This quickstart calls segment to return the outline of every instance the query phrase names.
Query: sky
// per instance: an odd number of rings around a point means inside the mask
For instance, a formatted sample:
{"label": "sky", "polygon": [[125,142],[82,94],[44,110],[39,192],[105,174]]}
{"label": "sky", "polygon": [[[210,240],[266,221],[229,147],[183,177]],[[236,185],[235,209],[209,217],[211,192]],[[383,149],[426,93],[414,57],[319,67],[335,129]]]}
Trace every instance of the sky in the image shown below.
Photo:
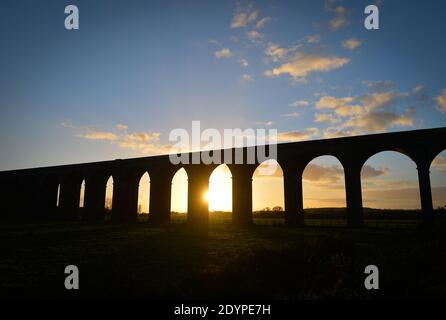
{"label": "sky", "polygon": [[[446,63],[445,20],[442,15],[446,8],[444,1],[355,0],[273,1],[29,1],[16,0],[0,2],[0,170],[136,157],[167,153],[170,148],[169,133],[176,128],[190,130],[192,121],[199,120],[203,129],[260,128],[277,129],[279,142],[297,141],[384,132],[440,127],[446,125]],[[407,157],[387,151],[369,159],[363,172],[363,205],[381,208],[419,208],[416,167]],[[342,166],[335,158],[323,157],[313,161],[304,172],[304,207],[346,206]],[[283,205],[283,188],[279,170],[273,177],[253,176],[254,209]],[[211,207],[216,210],[230,208],[230,171],[220,166],[210,186]],[[446,205],[446,155],[443,151],[435,160],[431,170],[434,206]],[[379,7],[380,30],[366,30],[364,8],[371,3]],[[64,7],[71,3],[79,8],[79,30],[66,30]],[[175,211],[184,211],[184,173],[181,181],[173,184]],[[142,187],[141,192],[148,193],[148,187]]]}

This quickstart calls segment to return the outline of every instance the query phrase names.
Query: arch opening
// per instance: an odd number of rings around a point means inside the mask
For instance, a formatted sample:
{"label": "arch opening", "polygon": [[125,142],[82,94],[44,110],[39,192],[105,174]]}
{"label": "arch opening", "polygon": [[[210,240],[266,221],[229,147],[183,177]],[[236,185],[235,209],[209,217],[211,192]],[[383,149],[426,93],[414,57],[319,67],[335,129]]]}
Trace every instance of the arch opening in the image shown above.
{"label": "arch opening", "polygon": [[271,160],[267,160],[260,164],[253,173],[252,186],[252,196],[253,222],[256,224],[284,224],[284,188],[283,171],[279,163],[276,160],[272,159]]}
{"label": "arch opening", "polygon": [[137,209],[138,215],[145,215],[149,214],[150,202],[150,177],[147,171],[141,177],[139,181],[138,190],[138,200]]}
{"label": "arch opening", "polygon": [[446,213],[446,149],[436,156],[432,162],[430,169],[430,173],[431,187],[432,194],[433,208],[437,211],[442,213]]}
{"label": "arch opening", "polygon": [[171,214],[171,218],[172,222],[185,222],[187,217],[188,193],[188,176],[186,171],[184,168],[180,168],[175,174],[172,179],[171,198],[171,209],[170,207]]}
{"label": "arch opening", "polygon": [[113,187],[114,181],[112,176],[110,176],[107,181],[106,183],[104,207],[106,213],[110,213],[112,209],[113,201]]}
{"label": "arch opening", "polygon": [[222,164],[215,168],[209,178],[209,189],[205,196],[206,200],[208,201],[208,205],[210,216],[210,222],[230,222],[232,218],[232,175],[229,167],[225,164]]}
{"label": "arch opening", "polygon": [[368,225],[379,223],[376,221],[372,222],[373,219],[381,217],[386,218],[413,218],[418,219],[420,214],[421,204],[418,180],[417,166],[413,160],[406,155],[397,151],[382,151],[369,158],[364,164],[361,171],[361,175],[362,197],[365,217]]}
{"label": "arch opening", "polygon": [[314,224],[319,225],[342,225],[346,224],[346,199],[345,184],[344,169],[341,163],[336,157],[328,155],[325,155],[315,158],[307,164],[303,172],[302,177],[303,206],[306,217],[305,222],[310,225]]}
{"label": "arch opening", "polygon": [[82,180],[82,182],[80,186],[80,190],[79,203],[79,208],[83,209],[84,208],[85,200],[85,180]]}

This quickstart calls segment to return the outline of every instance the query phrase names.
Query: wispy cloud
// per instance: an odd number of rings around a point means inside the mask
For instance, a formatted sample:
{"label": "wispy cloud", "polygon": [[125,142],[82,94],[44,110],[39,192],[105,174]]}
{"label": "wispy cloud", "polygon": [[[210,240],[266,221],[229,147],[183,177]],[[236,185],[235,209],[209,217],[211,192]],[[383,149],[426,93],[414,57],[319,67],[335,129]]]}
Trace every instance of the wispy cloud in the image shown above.
{"label": "wispy cloud", "polygon": [[214,54],[217,59],[226,58],[230,58],[232,55],[232,53],[230,49],[228,48],[222,48],[222,49],[215,52]]}
{"label": "wispy cloud", "polygon": [[253,75],[249,74],[243,74],[240,79],[241,83],[246,83],[254,81]]}
{"label": "wispy cloud", "polygon": [[305,77],[314,72],[326,72],[340,68],[349,62],[349,59],[340,57],[316,54],[311,54],[300,52],[298,52],[287,62],[275,68],[266,71],[264,74],[269,77],[275,77],[286,74],[290,75],[292,79],[296,81],[305,80]]}
{"label": "wispy cloud", "polygon": [[256,29],[260,29],[264,27],[266,23],[267,23],[272,19],[269,17],[264,17],[260,19],[256,22]]}
{"label": "wispy cloud", "polygon": [[357,48],[362,45],[362,42],[355,38],[353,38],[346,40],[342,41],[342,47],[347,48],[345,49],[353,50]]}
{"label": "wispy cloud", "polygon": [[334,16],[329,22],[329,26],[332,31],[335,31],[347,25],[348,23],[347,16],[348,12],[346,8],[342,6],[336,6],[336,1],[332,0],[326,0],[325,3],[325,9],[333,14]]}
{"label": "wispy cloud", "polygon": [[232,28],[240,28],[245,27],[249,24],[256,21],[256,20],[258,16],[258,11],[254,9],[253,5],[250,3],[238,3],[235,10],[230,26]]}
{"label": "wispy cloud", "polygon": [[315,44],[319,42],[320,40],[320,36],[318,35],[311,35],[306,37],[308,43],[313,44]]}
{"label": "wispy cloud", "polygon": [[307,100],[297,100],[289,104],[290,107],[304,107],[309,105],[309,101]]}

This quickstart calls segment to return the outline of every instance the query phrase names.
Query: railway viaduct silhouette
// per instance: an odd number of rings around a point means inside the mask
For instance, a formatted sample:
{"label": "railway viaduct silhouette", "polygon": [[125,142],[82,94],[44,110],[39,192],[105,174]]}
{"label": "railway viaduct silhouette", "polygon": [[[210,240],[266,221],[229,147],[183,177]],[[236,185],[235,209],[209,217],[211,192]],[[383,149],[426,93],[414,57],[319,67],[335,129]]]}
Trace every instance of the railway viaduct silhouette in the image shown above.
{"label": "railway viaduct silhouette", "polygon": [[[149,157],[27,169],[0,172],[0,221],[43,221],[49,219],[79,219],[79,202],[81,182],[85,180],[84,210],[81,218],[85,220],[103,220],[105,212],[104,207],[107,179],[112,175],[114,181],[113,190],[112,221],[129,222],[137,219],[138,184],[142,175],[148,171],[150,178],[150,199],[149,220],[154,223],[166,223],[170,221],[171,183],[174,175],[181,167],[186,170],[188,177],[188,223],[200,225],[208,223],[208,204],[203,200],[203,192],[208,189],[210,174],[220,164],[172,164],[167,155]],[[344,167],[348,226],[359,227],[363,225],[363,213],[361,183],[361,170],[365,162],[372,156],[383,151],[397,151],[409,157],[417,166],[422,213],[422,221],[428,223],[434,219],[430,180],[430,167],[433,160],[439,153],[446,149],[446,128],[429,129],[310,141],[277,144],[277,160],[283,171],[285,206],[285,223],[290,226],[303,224],[302,174],[307,164],[317,157],[327,155],[335,156]],[[251,164],[227,164],[231,171],[233,200],[232,223],[240,225],[252,225],[252,176],[259,163]],[[232,149],[233,156],[237,152],[243,152],[246,157],[248,150],[256,147]],[[59,204],[57,208],[57,195],[59,191]],[[187,153],[188,157],[192,157],[194,153]]]}

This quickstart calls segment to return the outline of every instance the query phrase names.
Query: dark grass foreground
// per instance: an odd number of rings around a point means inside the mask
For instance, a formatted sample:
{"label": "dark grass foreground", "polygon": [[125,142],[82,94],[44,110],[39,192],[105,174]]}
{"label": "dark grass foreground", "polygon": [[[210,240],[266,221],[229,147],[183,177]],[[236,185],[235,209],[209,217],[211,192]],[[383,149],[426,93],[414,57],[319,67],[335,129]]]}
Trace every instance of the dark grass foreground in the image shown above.
{"label": "dark grass foreground", "polygon": [[[157,227],[142,223],[130,225],[59,223],[55,224],[0,226],[0,298],[47,298],[66,299],[77,298],[210,299],[260,299],[361,299],[446,298],[446,232],[444,227],[427,232],[411,228],[367,228],[362,230],[328,227],[311,227],[290,229],[279,226],[254,226],[250,228],[240,228],[224,224],[211,225],[207,231],[191,229],[183,223]],[[380,268],[380,290],[371,292],[364,289],[364,267],[371,263]],[[80,272],[80,290],[70,291],[64,289],[64,267],[70,264],[78,265]]]}

